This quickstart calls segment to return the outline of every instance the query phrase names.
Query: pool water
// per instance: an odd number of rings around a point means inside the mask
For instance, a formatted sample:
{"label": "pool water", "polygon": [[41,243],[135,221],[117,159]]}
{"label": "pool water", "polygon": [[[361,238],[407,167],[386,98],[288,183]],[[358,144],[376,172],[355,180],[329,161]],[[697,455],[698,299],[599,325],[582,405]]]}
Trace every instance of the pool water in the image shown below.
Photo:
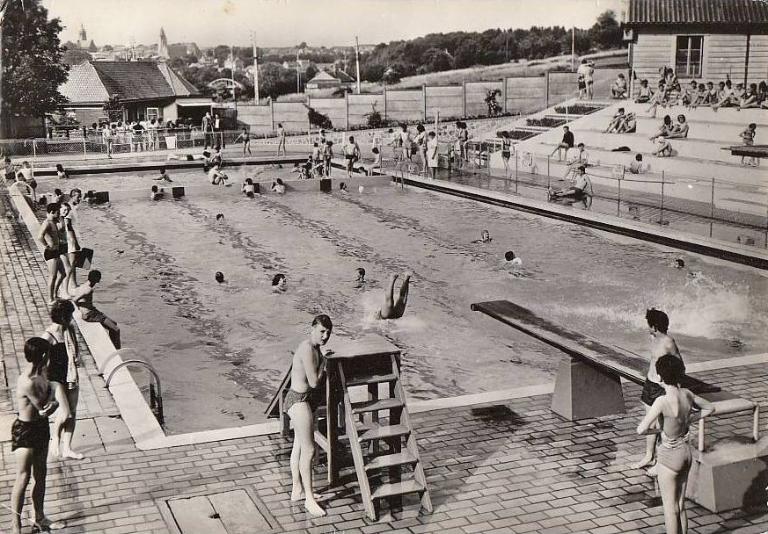
{"label": "pool water", "polygon": [[[470,303],[507,298],[567,327],[641,354],[647,351],[649,337],[643,314],[653,305],[666,311],[684,357],[688,362],[767,352],[768,304],[765,299],[768,281],[757,271],[502,208],[417,190],[381,186],[348,195],[294,192],[284,196],[269,195],[252,200],[233,194],[201,195],[159,202],[135,200],[82,208],[78,219],[82,245],[96,249],[94,264],[105,276],[95,292],[95,303],[118,322],[131,356],[151,361],[162,378],[168,432],[175,433],[264,422],[263,412],[291,361],[290,353],[307,334],[313,315],[326,312],[335,322],[334,336],[355,337],[376,333],[403,348],[404,383],[410,399],[429,399],[551,382],[562,354],[471,309]],[[392,322],[373,319],[390,275],[414,272],[405,317]],[[287,274],[287,292],[275,294],[270,287],[275,273]],[[524,263],[510,269],[503,260],[505,250],[514,250]],[[358,266],[366,269],[368,282],[362,289],[354,286]],[[488,245],[476,242],[482,229],[488,229],[493,239]],[[96,178],[124,184],[131,178],[113,175]],[[686,258],[686,270],[672,268],[676,257]],[[224,272],[226,282],[220,285],[213,279],[216,271]]]}

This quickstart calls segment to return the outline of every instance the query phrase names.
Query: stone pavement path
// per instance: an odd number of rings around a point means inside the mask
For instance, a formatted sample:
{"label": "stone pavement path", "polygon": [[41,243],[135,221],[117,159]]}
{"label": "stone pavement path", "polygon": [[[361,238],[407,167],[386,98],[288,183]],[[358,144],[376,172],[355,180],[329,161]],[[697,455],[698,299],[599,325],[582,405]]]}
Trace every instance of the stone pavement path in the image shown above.
{"label": "stone pavement path", "polygon": [[[378,524],[365,519],[356,486],[349,478],[326,504],[329,516],[315,521],[290,502],[289,441],[278,435],[230,440],[150,451],[138,451],[126,434],[89,354],[84,356],[86,402],[75,443],[89,454],[82,462],[49,461],[47,513],[56,520],[67,521],[66,533],[173,533],[166,522],[167,500],[246,489],[276,532],[418,533],[437,532],[445,534],[541,532],[551,534],[581,532],[604,534],[623,532],[664,533],[662,511],[651,480],[640,470],[629,470],[627,464],[642,452],[643,440],[633,433],[642,411],[636,408],[627,416],[613,416],[574,422],[563,421],[549,410],[550,395],[516,399],[500,405],[433,411],[413,416],[435,510],[432,515],[421,515],[407,502],[404,510],[385,515]],[[3,300],[0,333],[3,369],[0,400],[0,531],[8,532],[10,491],[16,471],[6,432],[14,413],[7,388],[13,385],[18,371],[19,350],[25,338],[46,325],[43,266],[23,226],[5,217],[8,207],[0,203],[0,294]],[[768,507],[715,515],[688,502],[691,534],[768,532]],[[698,376],[768,406],[768,369],[761,365],[709,371]],[[749,434],[750,422],[748,416],[710,425],[718,430],[709,439],[728,433]],[[627,399],[639,398],[639,387],[626,385]],[[325,469],[320,463],[316,470],[317,480],[323,480]]]}

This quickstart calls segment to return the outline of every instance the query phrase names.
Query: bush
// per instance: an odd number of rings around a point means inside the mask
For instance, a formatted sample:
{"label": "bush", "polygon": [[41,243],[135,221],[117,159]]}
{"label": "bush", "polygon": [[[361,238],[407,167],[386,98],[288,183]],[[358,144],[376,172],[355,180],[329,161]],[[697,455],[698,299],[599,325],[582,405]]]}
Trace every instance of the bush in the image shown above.
{"label": "bush", "polygon": [[329,130],[333,128],[332,122],[328,116],[317,111],[313,107],[306,106],[308,110],[308,118],[311,125],[323,129],[329,129]]}
{"label": "bush", "polygon": [[381,114],[376,110],[375,104],[372,104],[372,112],[365,115],[367,122],[367,126],[370,128],[380,128],[386,126],[387,121],[383,119]]}
{"label": "bush", "polygon": [[551,128],[560,126],[568,122],[564,119],[545,117],[541,119],[527,119],[526,122],[528,126],[547,127]]}

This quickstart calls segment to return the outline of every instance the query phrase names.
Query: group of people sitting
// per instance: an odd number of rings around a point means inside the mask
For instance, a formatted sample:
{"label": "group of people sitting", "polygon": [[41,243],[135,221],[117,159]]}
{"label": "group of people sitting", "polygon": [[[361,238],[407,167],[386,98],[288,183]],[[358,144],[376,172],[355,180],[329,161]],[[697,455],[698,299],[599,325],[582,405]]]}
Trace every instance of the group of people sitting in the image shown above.
{"label": "group of people sitting", "polygon": [[[710,107],[715,111],[722,107],[733,107],[738,110],[754,108],[761,108],[768,109],[768,83],[764,81],[749,84],[739,83],[734,84],[728,76],[726,80],[718,82],[717,88],[712,80],[706,83],[692,80],[685,87],[681,85],[673,69],[666,67],[659,68],[660,78],[657,84],[656,91],[652,90],[647,79],[641,80],[638,94],[635,103],[650,103],[648,110],[655,118],[657,106],[664,107],[679,104],[694,109],[700,106]],[[626,89],[622,94],[626,95]]]}

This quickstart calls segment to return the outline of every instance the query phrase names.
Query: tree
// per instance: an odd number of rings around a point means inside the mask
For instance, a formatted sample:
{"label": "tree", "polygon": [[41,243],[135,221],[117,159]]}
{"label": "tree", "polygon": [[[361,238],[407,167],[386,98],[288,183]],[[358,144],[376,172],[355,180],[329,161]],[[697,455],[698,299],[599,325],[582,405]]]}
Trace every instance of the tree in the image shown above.
{"label": "tree", "polygon": [[449,54],[444,50],[436,48],[428,48],[421,57],[421,62],[424,67],[426,67],[426,72],[438,72],[451,69],[453,68],[453,60]]}
{"label": "tree", "polygon": [[62,27],[59,18],[48,20],[48,12],[39,0],[25,0],[24,5],[19,1],[9,1],[2,23],[2,86],[0,90],[2,97],[2,111],[13,116],[39,117],[55,111],[66,101],[57,89],[66,81],[69,67],[61,62],[63,50],[59,37]]}
{"label": "tree", "polygon": [[608,49],[622,47],[622,33],[614,11],[608,10],[598,16],[597,21],[589,31],[592,39],[599,49]]}
{"label": "tree", "polygon": [[103,109],[107,115],[109,121],[114,122],[121,121],[123,117],[123,111],[124,107],[120,100],[118,95],[116,94],[110,97],[108,101],[104,104]]}
{"label": "tree", "polygon": [[312,79],[313,77],[317,75],[319,71],[317,67],[313,64],[309,64],[305,71],[305,78],[307,81]]}
{"label": "tree", "polygon": [[308,118],[311,125],[323,129],[327,129],[329,130],[333,128],[332,122],[328,116],[315,110],[314,108],[305,105],[308,111]]}

